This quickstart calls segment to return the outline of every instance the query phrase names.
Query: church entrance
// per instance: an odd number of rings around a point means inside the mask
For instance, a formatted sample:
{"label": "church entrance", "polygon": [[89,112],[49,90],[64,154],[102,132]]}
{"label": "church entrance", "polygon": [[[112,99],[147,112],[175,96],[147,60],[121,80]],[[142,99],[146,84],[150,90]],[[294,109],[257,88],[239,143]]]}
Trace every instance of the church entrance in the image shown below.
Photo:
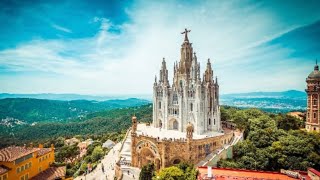
{"label": "church entrance", "polygon": [[140,151],[139,156],[139,165],[140,169],[141,167],[146,165],[150,163],[154,163],[155,158],[154,154],[153,154],[151,149],[147,148],[144,148]]}
{"label": "church entrance", "polygon": [[169,122],[169,129],[176,130],[178,130],[179,126],[179,124],[177,120],[175,119],[171,119]]}
{"label": "church entrance", "polygon": [[175,120],[173,123],[173,129],[178,130],[178,122]]}

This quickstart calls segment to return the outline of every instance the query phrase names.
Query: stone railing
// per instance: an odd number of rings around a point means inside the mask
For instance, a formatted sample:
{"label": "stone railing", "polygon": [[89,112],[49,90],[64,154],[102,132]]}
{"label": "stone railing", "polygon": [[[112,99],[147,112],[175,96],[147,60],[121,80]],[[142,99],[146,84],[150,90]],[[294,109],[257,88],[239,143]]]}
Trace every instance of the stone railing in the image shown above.
{"label": "stone railing", "polygon": [[121,144],[121,146],[119,150],[119,155],[118,155],[120,159],[120,155],[123,148],[125,142],[128,137],[129,133],[130,132],[131,132],[132,127],[130,127],[127,131],[125,136]]}

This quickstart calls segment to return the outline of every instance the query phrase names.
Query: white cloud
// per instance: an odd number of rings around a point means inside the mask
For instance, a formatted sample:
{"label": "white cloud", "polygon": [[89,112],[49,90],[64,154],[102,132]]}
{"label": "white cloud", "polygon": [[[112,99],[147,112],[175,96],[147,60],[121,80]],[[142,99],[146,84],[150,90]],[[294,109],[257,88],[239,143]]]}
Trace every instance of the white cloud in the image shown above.
{"label": "white cloud", "polygon": [[52,24],[52,27],[58,30],[69,33],[73,33],[72,32],[70,29],[60,26],[56,24]]}
{"label": "white cloud", "polygon": [[[2,76],[0,82],[5,82],[6,78],[14,81],[2,87],[2,91],[39,92],[39,88],[45,92],[66,92],[92,94],[132,93],[152,93],[152,86],[154,79],[154,75],[159,73],[162,57],[166,57],[171,80],[172,76],[173,62],[179,60],[180,48],[183,38],[180,32],[186,27],[192,30],[189,37],[200,60],[203,72],[207,58],[212,58],[215,73],[220,79],[221,93],[236,92],[291,89],[302,89],[304,85],[304,79],[307,74],[306,64],[295,69],[281,69],[288,64],[295,61],[286,59],[290,50],[279,47],[256,47],[259,45],[300,25],[299,22],[288,23],[272,19],[273,15],[269,12],[259,8],[260,5],[242,5],[237,2],[205,1],[197,5],[143,1],[137,4],[131,9],[126,9],[130,19],[130,23],[119,25],[115,25],[108,19],[101,17],[93,17],[92,23],[100,23],[100,27],[95,36],[81,39],[47,40],[39,39],[21,45],[14,49],[0,51],[0,65],[15,71],[28,72],[28,71],[39,72],[46,74],[55,73],[54,78],[45,76],[41,77],[31,75],[26,77],[21,74],[10,78]],[[120,28],[120,34],[109,33],[109,28]],[[268,73],[262,65],[267,61],[266,65],[273,65]],[[33,84],[33,88],[24,88],[26,82]],[[279,58],[279,62],[273,60]]]}

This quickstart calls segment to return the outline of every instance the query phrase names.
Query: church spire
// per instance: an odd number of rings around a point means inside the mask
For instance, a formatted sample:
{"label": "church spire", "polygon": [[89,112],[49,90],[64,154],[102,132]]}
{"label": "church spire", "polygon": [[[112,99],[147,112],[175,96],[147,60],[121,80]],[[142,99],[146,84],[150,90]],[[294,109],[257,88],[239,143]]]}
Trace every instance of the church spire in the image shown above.
{"label": "church spire", "polygon": [[316,64],[314,68],[314,71],[319,71],[319,67],[317,63],[317,58],[316,60]]}
{"label": "church spire", "polygon": [[162,65],[160,72],[160,82],[164,83],[165,85],[169,86],[168,75],[168,71],[166,67],[166,63],[165,58],[163,58]]}

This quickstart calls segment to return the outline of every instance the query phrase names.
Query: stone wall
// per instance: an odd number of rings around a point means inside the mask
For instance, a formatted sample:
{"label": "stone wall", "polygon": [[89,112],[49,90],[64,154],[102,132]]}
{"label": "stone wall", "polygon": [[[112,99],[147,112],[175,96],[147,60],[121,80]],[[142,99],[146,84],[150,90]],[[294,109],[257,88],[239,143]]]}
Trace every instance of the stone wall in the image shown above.
{"label": "stone wall", "polygon": [[150,137],[144,135],[140,135],[132,134],[132,166],[140,168],[148,163],[155,163],[157,169],[167,167],[180,162],[190,162],[196,164],[203,159],[208,155],[218,149],[231,142],[233,137],[233,132],[232,132],[219,136],[200,139],[161,139]]}

